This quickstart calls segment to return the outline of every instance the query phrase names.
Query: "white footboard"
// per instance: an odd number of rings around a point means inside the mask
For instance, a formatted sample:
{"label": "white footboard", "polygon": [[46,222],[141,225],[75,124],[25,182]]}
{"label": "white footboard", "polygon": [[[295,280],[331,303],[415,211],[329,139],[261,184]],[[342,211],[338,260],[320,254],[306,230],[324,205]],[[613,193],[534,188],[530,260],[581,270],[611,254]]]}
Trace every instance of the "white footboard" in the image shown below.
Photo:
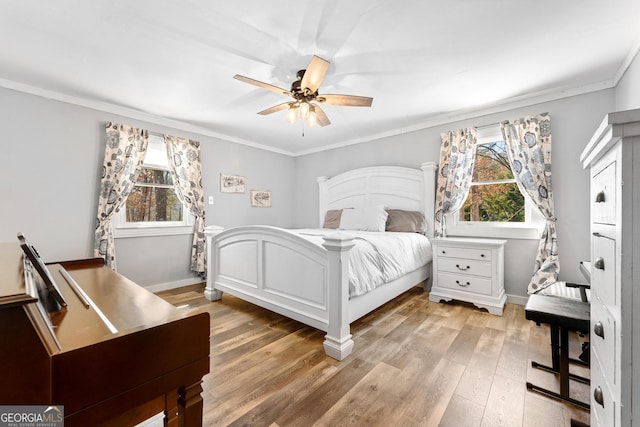
{"label": "white footboard", "polygon": [[226,230],[213,226],[206,229],[208,249],[209,268],[205,296],[211,300],[219,299],[223,291],[326,332],[324,347],[329,356],[341,360],[349,355],[353,347],[349,326],[348,302],[349,294],[348,265],[348,252],[353,245],[350,237],[340,233],[325,238],[324,249],[295,234],[279,228],[266,226],[251,226],[237,227]]}

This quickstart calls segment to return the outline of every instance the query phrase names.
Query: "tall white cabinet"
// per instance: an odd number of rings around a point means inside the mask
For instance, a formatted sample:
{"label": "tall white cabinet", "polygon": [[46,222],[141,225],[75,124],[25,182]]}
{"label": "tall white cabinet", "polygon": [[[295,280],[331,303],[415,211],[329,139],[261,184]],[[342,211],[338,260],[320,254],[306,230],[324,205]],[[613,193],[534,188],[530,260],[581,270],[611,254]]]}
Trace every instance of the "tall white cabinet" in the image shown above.
{"label": "tall white cabinet", "polygon": [[580,158],[584,168],[590,168],[591,184],[591,296],[591,425],[608,427],[631,426],[635,417],[635,425],[640,425],[640,109],[608,114],[587,145]]}

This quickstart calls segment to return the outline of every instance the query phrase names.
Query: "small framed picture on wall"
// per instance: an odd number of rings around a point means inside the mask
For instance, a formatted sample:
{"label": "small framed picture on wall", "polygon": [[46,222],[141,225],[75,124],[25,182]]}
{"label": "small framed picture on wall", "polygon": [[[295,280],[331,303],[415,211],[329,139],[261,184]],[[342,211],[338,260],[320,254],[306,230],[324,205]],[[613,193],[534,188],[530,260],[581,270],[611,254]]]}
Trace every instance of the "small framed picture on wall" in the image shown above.
{"label": "small framed picture on wall", "polygon": [[251,207],[271,207],[272,203],[272,192],[268,190],[251,190]]}
{"label": "small framed picture on wall", "polygon": [[220,191],[223,193],[245,193],[245,187],[246,177],[242,176],[230,174],[224,174],[220,173]]}

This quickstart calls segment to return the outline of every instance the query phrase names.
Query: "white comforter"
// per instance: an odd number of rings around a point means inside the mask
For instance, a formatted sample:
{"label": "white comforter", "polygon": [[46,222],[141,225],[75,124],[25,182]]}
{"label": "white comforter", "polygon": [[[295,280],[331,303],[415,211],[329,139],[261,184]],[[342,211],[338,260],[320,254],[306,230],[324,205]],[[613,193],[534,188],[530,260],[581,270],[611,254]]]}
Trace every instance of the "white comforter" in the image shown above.
{"label": "white comforter", "polygon": [[[350,297],[361,295],[380,285],[396,279],[427,264],[432,258],[432,250],[430,241],[423,235],[416,233],[382,232],[348,231],[340,231],[354,237],[353,241],[355,245],[350,252],[349,267]],[[291,231],[319,245],[323,243],[322,237],[336,233],[336,230],[322,229],[296,229]]]}

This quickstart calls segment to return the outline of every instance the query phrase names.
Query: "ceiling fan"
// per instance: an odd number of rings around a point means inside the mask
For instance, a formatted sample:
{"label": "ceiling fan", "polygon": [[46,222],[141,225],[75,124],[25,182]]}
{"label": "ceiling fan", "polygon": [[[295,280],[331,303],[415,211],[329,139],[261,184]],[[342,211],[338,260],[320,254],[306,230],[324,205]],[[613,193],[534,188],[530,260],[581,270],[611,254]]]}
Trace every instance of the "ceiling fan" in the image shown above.
{"label": "ceiling fan", "polygon": [[266,115],[287,109],[289,123],[295,123],[298,118],[305,120],[311,126],[317,123],[321,126],[328,126],[330,122],[326,114],[318,104],[323,103],[329,105],[371,107],[373,98],[360,96],[332,94],[319,94],[318,90],[331,63],[314,55],[306,69],[297,71],[297,80],[292,83],[289,91],[285,89],[247,77],[236,74],[234,79],[268,90],[291,97],[293,101],[284,102],[257,113],[261,115]]}

